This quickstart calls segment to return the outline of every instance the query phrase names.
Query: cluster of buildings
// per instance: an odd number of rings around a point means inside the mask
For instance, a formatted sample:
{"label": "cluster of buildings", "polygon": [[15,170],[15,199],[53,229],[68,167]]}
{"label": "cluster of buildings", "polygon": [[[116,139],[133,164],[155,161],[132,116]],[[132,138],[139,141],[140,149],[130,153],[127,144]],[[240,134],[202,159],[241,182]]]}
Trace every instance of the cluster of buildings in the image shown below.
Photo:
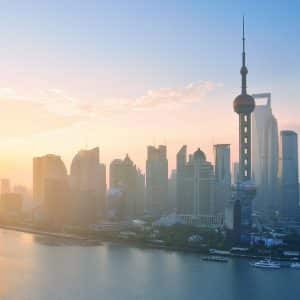
{"label": "cluster of buildings", "polygon": [[272,111],[269,93],[267,104],[256,106],[252,116],[252,174],[243,186],[238,164],[231,164],[230,144],[217,144],[213,146],[214,162],[208,161],[205,153],[199,149],[189,155],[186,144],[176,154],[176,169],[169,174],[168,170],[167,147],[163,145],[147,147],[146,175],[137,167],[127,154],[124,159],[114,159],[110,164],[107,178],[106,166],[99,159],[99,148],[79,151],[72,160],[69,174],[60,156],[51,154],[33,158],[33,193],[35,215],[49,223],[58,225],[67,222],[82,225],[88,225],[104,219],[125,220],[149,215],[155,218],[174,214],[187,224],[219,227],[224,224],[233,230],[234,221],[235,197],[248,198],[240,190],[250,189],[251,196],[247,206],[243,204],[245,212],[243,218],[251,227],[251,221],[247,220],[247,215],[251,217],[254,212],[266,216],[272,216],[277,214],[283,218],[299,218],[298,167],[298,158],[297,133],[290,131],[283,131],[278,134],[277,123]]}
{"label": "cluster of buildings", "polygon": [[50,154],[40,157],[33,158],[33,199],[35,204],[34,213],[35,217],[50,224],[59,226],[66,223],[73,223],[81,225],[94,223],[103,210],[105,204],[106,192],[106,171],[105,166],[99,162],[99,148],[88,150],[82,150],[77,153],[72,161],[69,175],[65,165],[60,156]]}
{"label": "cluster of buildings", "polygon": [[[262,215],[272,215],[276,211],[281,218],[293,219],[299,217],[299,206],[298,153],[297,134],[292,131],[282,131],[280,134],[280,141],[278,144],[278,129],[277,122],[272,113],[271,106],[271,94],[248,95],[247,90],[247,78],[248,70],[246,66],[244,23],[243,21],[243,39],[242,66],[240,71],[241,77],[241,93],[235,98],[233,103],[234,111],[238,114],[239,120],[239,160],[238,165],[235,169],[237,173],[234,177],[237,181],[234,186],[232,192],[232,200],[229,202],[226,223],[227,228],[231,231],[233,239],[237,241],[244,237],[248,237],[252,230],[253,220],[253,207]],[[255,98],[264,98],[268,98],[267,105],[256,107]]]}
{"label": "cluster of buildings", "polygon": [[[251,231],[254,213],[265,217],[272,217],[276,216],[282,220],[297,220],[300,216],[299,203],[298,148],[297,134],[291,130],[278,131],[278,124],[271,107],[271,94],[267,93],[251,95],[247,94],[247,73],[245,49],[245,39],[243,34],[243,46],[241,76],[241,94],[234,99],[234,111],[239,115],[239,162],[231,164],[230,144],[214,144],[214,163],[208,161],[206,155],[200,148],[188,155],[187,145],[182,146],[176,157],[176,168],[169,176],[168,167],[167,148],[164,144],[157,147],[148,146],[145,176],[127,154],[124,159],[114,159],[109,166],[109,185],[107,178],[106,166],[100,161],[98,148],[79,151],[72,161],[69,173],[60,156],[51,154],[33,158],[33,187],[34,215],[39,219],[57,226],[67,223],[82,225],[90,225],[104,219],[127,220],[147,215],[168,223],[171,219],[189,224],[203,226],[223,226],[239,237],[241,233]],[[0,198],[2,207],[7,207],[9,201],[15,206],[19,206],[20,198],[6,189],[2,181],[3,191]],[[265,98],[267,103],[257,105],[254,100]]]}

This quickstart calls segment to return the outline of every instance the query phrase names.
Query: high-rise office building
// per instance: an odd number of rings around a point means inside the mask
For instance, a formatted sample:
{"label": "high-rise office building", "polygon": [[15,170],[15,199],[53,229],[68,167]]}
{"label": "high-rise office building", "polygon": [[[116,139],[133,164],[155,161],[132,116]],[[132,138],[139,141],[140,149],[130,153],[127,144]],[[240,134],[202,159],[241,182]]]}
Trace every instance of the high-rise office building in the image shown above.
{"label": "high-rise office building", "polygon": [[224,214],[226,205],[231,199],[231,177],[230,164],[231,166],[230,159],[230,144],[218,144],[214,146],[215,168],[216,190],[215,212],[217,213]]}
{"label": "high-rise office building", "polygon": [[253,204],[255,209],[261,212],[268,214],[272,213],[277,207],[278,201],[277,197],[278,183],[278,153],[279,149],[278,142],[278,128],[277,121],[272,112],[271,105],[271,94],[267,93],[263,94],[256,94],[252,96],[256,99],[259,98],[267,98],[267,103],[256,105],[255,109],[252,115],[252,122],[253,126],[252,131],[252,170],[253,178],[257,187],[257,193]]}
{"label": "high-rise office building", "polygon": [[118,159],[113,160],[110,166],[110,190],[118,189],[122,191],[123,195],[122,202],[120,208],[119,217],[124,218],[134,217],[143,213],[144,193],[144,176],[132,161],[127,154],[124,160]]}
{"label": "high-rise office building", "polygon": [[103,215],[103,211],[99,211],[102,206],[104,208],[106,189],[105,166],[99,163],[99,148],[95,148],[90,150],[80,150],[75,156],[72,161],[70,175],[70,184],[72,196],[73,214],[73,222],[87,225],[95,222],[98,216]]}
{"label": "high-rise office building", "polygon": [[159,216],[165,213],[167,209],[168,195],[168,169],[167,150],[166,146],[161,145],[157,148],[153,146],[148,146],[147,150],[146,173],[146,204],[147,210],[150,214],[155,216]]}
{"label": "high-rise office building", "polygon": [[177,212],[183,214],[188,213],[186,212],[190,209],[187,209],[187,203],[185,187],[186,176],[187,152],[187,147],[185,144],[179,151],[176,156],[176,204]]}
{"label": "high-rise office building", "polygon": [[145,210],[145,192],[146,194],[145,185],[145,175],[139,168],[137,171],[137,179],[138,183],[137,188],[137,198],[138,200],[136,204],[136,213],[139,215],[143,215]]}
{"label": "high-rise office building", "polygon": [[187,151],[186,146],[183,146],[177,155],[177,175],[176,179],[177,195],[177,213],[183,215],[191,215],[195,216],[213,214],[216,212],[215,194],[215,178],[212,164],[206,160],[205,154],[199,149],[193,154],[189,156],[189,160],[186,161],[187,156],[186,151]]}
{"label": "high-rise office building", "polygon": [[[234,101],[234,111],[239,115],[239,182],[237,185],[236,190],[235,217],[234,216],[235,222],[236,239],[239,239],[242,231],[248,231],[251,229],[252,221],[252,201],[255,194],[255,186],[251,180],[251,114],[255,107],[255,101],[253,97],[247,94],[247,76],[248,70],[246,66],[245,44],[244,25],[244,19],[243,21],[243,39],[242,66],[240,71],[241,75],[241,94],[236,97]],[[238,211],[240,207],[241,211]]]}
{"label": "high-rise office building", "polygon": [[211,163],[207,161],[204,153],[199,149],[193,154],[194,176],[194,196],[193,215],[197,216],[200,215],[210,215],[215,213],[215,180],[213,167]]}
{"label": "high-rise office building", "polygon": [[66,222],[68,217],[68,211],[69,191],[67,171],[65,166],[60,156],[51,154],[40,157],[33,158],[33,198],[37,205],[43,219],[53,226]]}
{"label": "high-rise office building", "polygon": [[168,181],[168,206],[167,211],[171,213],[175,211],[176,209],[176,194],[177,188],[176,183],[177,185],[176,174],[176,170],[172,170],[171,174]]}
{"label": "high-rise office building", "polygon": [[281,207],[280,211],[282,216],[291,218],[299,216],[299,193],[298,170],[298,147],[297,134],[293,131],[286,130],[280,132],[279,170],[280,190],[281,202]]}

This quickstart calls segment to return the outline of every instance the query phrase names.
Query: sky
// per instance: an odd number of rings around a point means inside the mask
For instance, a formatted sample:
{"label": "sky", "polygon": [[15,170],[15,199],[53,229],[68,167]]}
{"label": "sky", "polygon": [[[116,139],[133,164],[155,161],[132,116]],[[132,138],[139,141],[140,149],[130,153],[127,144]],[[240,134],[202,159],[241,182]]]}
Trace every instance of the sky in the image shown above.
{"label": "sky", "polygon": [[206,153],[209,160],[213,161],[213,143],[231,143],[232,161],[237,160],[238,120],[232,108],[233,99],[240,93],[241,40],[242,16],[246,17],[246,44],[249,93],[271,92],[273,113],[278,120],[279,128],[300,131],[299,111],[300,45],[299,35],[300,27],[300,3],[296,1],[191,1],[161,1],[123,0],[97,1],[53,0],[34,1],[0,0],[0,178],[10,178],[13,184],[32,184],[32,157],[53,153],[61,156],[68,170],[73,157],[78,150],[100,146],[100,160],[107,165],[115,158],[123,158],[127,152],[137,166],[145,170],[146,145],[167,144],[170,170],[175,168],[175,154],[186,143],[189,152],[193,152],[199,147]]}

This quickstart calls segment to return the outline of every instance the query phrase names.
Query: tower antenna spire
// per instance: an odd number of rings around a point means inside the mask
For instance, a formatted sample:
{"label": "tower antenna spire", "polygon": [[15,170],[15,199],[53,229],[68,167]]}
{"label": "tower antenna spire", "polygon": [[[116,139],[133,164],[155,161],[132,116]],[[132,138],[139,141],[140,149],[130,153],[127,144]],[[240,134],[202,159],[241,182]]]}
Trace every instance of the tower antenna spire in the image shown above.
{"label": "tower antenna spire", "polygon": [[243,52],[245,52],[245,35],[244,22],[244,15],[243,18],[243,39],[242,37],[243,41]]}
{"label": "tower antenna spire", "polygon": [[242,77],[242,94],[247,94],[247,79],[246,79],[248,71],[246,66],[246,62],[245,45],[245,28],[244,15],[243,18],[242,35],[243,46],[242,59],[242,67],[240,72]]}

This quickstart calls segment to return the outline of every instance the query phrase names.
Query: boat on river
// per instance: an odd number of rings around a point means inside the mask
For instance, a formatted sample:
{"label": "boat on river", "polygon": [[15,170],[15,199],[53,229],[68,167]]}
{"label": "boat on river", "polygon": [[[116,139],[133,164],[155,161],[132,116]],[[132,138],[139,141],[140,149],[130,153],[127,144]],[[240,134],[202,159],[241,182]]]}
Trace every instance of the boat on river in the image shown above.
{"label": "boat on river", "polygon": [[254,263],[250,263],[251,266],[256,268],[271,269],[280,269],[281,267],[280,263],[273,261],[270,259],[265,259],[258,261]]}
{"label": "boat on river", "polygon": [[221,262],[225,263],[228,262],[228,259],[224,257],[216,256],[205,256],[207,257],[203,257],[202,260],[205,261]]}
{"label": "boat on river", "polygon": [[296,269],[300,269],[300,263],[298,262],[294,262],[290,264],[290,268]]}

